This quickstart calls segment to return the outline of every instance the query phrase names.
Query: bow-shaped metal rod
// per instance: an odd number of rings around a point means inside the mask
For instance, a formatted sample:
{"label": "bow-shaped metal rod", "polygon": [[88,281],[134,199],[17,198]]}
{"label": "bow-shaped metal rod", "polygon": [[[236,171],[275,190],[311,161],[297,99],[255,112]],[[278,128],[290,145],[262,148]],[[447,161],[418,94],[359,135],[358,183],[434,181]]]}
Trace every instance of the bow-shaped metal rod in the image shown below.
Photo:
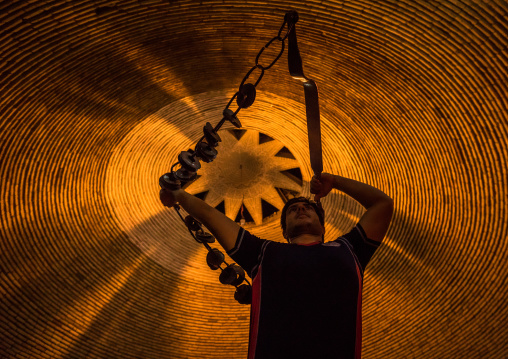
{"label": "bow-shaped metal rod", "polygon": [[286,13],[285,18],[288,24],[288,28],[291,28],[288,39],[288,63],[289,71],[292,77],[303,82],[305,97],[306,112],[309,143],[309,147],[311,167],[315,175],[319,177],[323,170],[321,136],[318,91],[316,83],[313,80],[306,77],[303,72],[302,60],[298,49],[296,33],[296,23],[299,19],[297,11],[290,11]]}

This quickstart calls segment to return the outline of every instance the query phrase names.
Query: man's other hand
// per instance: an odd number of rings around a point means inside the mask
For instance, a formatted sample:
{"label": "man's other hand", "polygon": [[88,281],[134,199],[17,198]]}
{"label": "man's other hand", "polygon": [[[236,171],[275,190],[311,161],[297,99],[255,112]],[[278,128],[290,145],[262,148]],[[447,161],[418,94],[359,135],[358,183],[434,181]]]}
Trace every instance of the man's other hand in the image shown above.
{"label": "man's other hand", "polygon": [[314,200],[317,202],[320,198],[324,197],[334,188],[335,182],[335,176],[331,174],[327,173],[321,173],[319,177],[314,175],[310,183],[311,186],[310,191],[311,193],[315,194]]}
{"label": "man's other hand", "polygon": [[163,205],[168,207],[172,207],[177,201],[175,195],[177,191],[173,191],[169,190],[163,188],[162,190],[161,188],[159,195],[160,195],[160,199]]}

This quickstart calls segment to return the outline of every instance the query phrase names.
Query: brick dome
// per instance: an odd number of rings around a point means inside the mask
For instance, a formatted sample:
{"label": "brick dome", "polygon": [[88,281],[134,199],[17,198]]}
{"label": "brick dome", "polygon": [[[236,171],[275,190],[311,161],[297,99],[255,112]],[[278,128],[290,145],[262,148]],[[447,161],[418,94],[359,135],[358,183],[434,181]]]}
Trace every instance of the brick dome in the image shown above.
{"label": "brick dome", "polygon": [[[245,358],[247,353],[249,308],[233,300],[234,287],[219,284],[218,273],[210,270],[205,263],[206,250],[193,241],[173,210],[162,207],[158,199],[158,177],[169,170],[179,153],[196,143],[206,122],[215,123],[264,44],[277,34],[285,12],[292,8],[300,13],[297,32],[305,73],[319,85],[325,170],[374,185],[395,199],[395,216],[384,242],[367,268],[364,286],[363,319],[363,358],[504,358],[508,350],[507,262],[508,194],[507,157],[508,3],[504,1],[270,1],[127,0],[123,1],[12,1],[0,3],[1,32],[0,131],[1,149],[0,358]],[[261,79],[255,104],[238,115],[245,129],[270,135],[288,149],[301,171],[302,194],[309,194],[310,171],[302,84],[289,76],[285,54]],[[327,241],[350,229],[363,211],[355,201],[337,192],[325,198]],[[247,225],[252,232],[268,239],[283,240],[275,216]]]}

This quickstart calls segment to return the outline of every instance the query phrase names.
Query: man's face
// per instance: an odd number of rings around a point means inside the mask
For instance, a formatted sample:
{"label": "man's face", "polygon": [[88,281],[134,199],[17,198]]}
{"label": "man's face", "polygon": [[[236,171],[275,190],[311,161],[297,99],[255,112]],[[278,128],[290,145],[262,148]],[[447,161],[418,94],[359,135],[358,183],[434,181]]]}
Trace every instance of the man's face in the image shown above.
{"label": "man's face", "polygon": [[301,234],[313,234],[320,235],[324,234],[324,228],[321,224],[318,216],[313,207],[309,203],[303,202],[296,202],[288,207],[286,211],[286,230],[284,234],[286,238],[293,238]]}

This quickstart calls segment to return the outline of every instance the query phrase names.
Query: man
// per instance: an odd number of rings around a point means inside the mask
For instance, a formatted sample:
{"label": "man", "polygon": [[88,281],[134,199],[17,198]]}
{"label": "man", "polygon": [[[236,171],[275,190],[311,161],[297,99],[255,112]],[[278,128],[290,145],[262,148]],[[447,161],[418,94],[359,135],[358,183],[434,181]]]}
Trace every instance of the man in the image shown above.
{"label": "man", "polygon": [[393,214],[393,200],[381,191],[369,185],[339,176],[322,172],[319,178],[315,177],[311,180],[311,193],[315,194],[316,201],[325,196],[334,188],[348,194],[365,207],[366,211],[351,232],[324,244],[324,220],[322,211],[315,203],[302,197],[287,201],[281,215],[281,225],[288,244],[264,240],[252,235],[218,211],[183,190],[173,191],[161,190],[161,200],[164,205],[170,206],[177,202],[190,214],[205,225],[214,235],[233,260],[243,267],[253,280],[253,292],[251,310],[249,348],[248,358],[263,359],[275,358],[336,359],[355,359],[361,356],[361,294],[364,268],[386,234]]}

